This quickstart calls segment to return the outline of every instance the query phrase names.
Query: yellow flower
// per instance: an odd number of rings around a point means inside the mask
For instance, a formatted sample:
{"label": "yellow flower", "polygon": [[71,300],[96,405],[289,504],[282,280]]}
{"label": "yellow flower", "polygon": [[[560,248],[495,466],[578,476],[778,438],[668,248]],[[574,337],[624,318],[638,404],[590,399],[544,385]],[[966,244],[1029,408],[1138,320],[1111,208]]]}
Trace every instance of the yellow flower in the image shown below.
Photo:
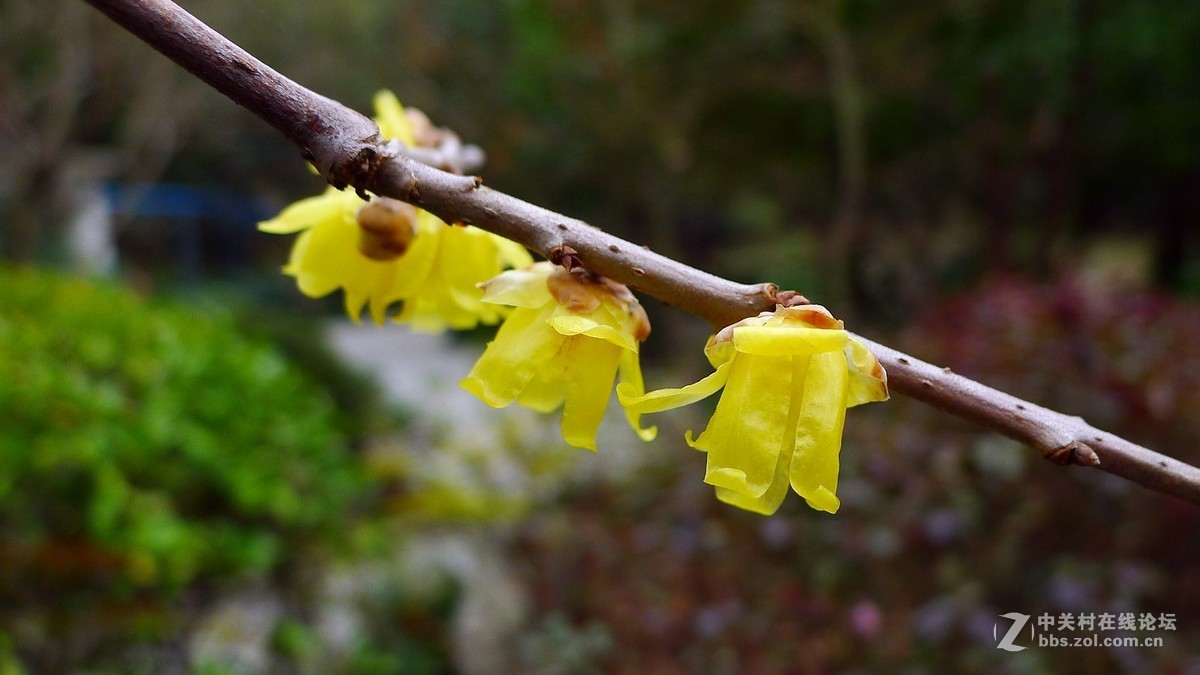
{"label": "yellow flower", "polygon": [[886,376],[879,362],[861,343],[853,339],[823,306],[806,305],[779,308],[724,328],[709,340],[704,352],[716,370],[706,378],[680,389],[664,389],[643,394],[622,384],[616,391],[626,410],[636,413],[656,412],[693,403],[725,387],[714,414],[704,432],[695,440],[687,433],[688,444],[708,453],[705,482],[715,486],[718,499],[736,506],[767,515],[774,513],[785,498],[789,484],[811,507],[832,513],[837,511],[838,460],[846,408],[888,398]]}
{"label": "yellow flower", "polygon": [[[545,261],[521,269],[507,271],[485,284],[484,301],[515,307],[461,385],[492,407],[505,407],[515,402],[543,413],[563,407],[561,427],[565,441],[574,446],[596,450],[595,437],[619,371],[622,385],[639,394],[644,390],[638,354],[640,341],[649,335],[649,322],[642,307],[626,287],[599,276],[572,273]],[[639,428],[639,414],[626,412],[629,423],[643,440],[651,440],[657,430]]]}
{"label": "yellow flower", "polygon": [[[530,254],[520,245],[471,226],[451,226],[427,212],[395,200],[376,197],[365,203],[352,191],[339,191],[331,187],[319,196],[302,200],[284,209],[277,217],[259,224],[260,230],[278,234],[299,233],[284,272],[296,278],[300,291],[311,297],[320,297],[342,288],[347,313],[357,321],[365,306],[376,323],[383,323],[391,303],[405,302],[395,320],[422,330],[461,329],[499,322],[503,309],[483,302],[483,292],[477,285],[500,273],[506,267],[520,267],[533,263]],[[404,110],[391,92],[380,92],[376,97],[377,122],[383,136],[411,145],[427,136],[425,116]]]}

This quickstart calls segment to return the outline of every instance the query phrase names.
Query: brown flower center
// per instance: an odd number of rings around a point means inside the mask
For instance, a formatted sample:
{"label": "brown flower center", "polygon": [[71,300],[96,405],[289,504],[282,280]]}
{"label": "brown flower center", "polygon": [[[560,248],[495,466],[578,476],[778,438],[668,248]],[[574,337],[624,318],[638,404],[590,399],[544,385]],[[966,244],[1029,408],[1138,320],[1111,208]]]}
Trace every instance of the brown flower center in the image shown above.
{"label": "brown flower center", "polygon": [[364,255],[372,260],[385,261],[393,260],[403,255],[417,235],[417,209],[411,205],[395,199],[376,197],[359,209],[356,218],[359,228],[358,250]]}
{"label": "brown flower center", "polygon": [[597,310],[603,302],[607,301],[624,311],[626,322],[636,340],[643,341],[650,333],[650,324],[644,309],[627,287],[604,277],[587,273],[572,272],[558,268],[547,278],[547,285],[550,293],[559,304],[576,314],[589,314]]}

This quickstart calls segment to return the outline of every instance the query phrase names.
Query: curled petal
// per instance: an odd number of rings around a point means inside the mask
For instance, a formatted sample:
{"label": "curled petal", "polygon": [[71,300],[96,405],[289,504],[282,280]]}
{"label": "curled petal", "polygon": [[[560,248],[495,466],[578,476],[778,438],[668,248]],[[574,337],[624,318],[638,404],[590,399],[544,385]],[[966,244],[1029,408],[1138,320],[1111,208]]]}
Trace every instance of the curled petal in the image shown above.
{"label": "curled petal", "polygon": [[792,381],[791,357],[765,357],[741,355],[732,362],[728,381],[713,416],[704,432],[694,441],[694,447],[708,452],[708,464],[704,482],[753,498],[761,497],[773,483],[779,455],[790,451],[793,441],[794,429],[787,427]]}
{"label": "curled petal", "polygon": [[[622,350],[619,366],[619,376],[621,383],[618,387],[625,387],[627,391],[637,396],[644,394],[644,383],[638,353],[627,350]],[[645,441],[652,441],[657,436],[657,427],[640,427],[640,414],[626,407],[625,412],[628,423],[638,436]]]}
{"label": "curled petal", "polygon": [[484,291],[483,302],[517,307],[536,308],[551,304],[553,300],[547,286],[547,278],[554,269],[552,265],[539,263],[524,268],[508,270],[482,284]]}
{"label": "curled petal", "polygon": [[[722,487],[716,487],[716,496],[720,501],[763,515],[771,515],[776,512],[786,497],[790,487],[789,476],[793,454],[788,448],[779,453],[775,463],[774,472],[769,487],[760,495],[756,496]],[[791,393],[785,429],[795,429],[800,412],[798,403],[807,375],[810,359],[801,357],[794,357],[790,359],[791,379]]]}
{"label": "curled petal", "polygon": [[774,474],[770,485],[765,492],[758,496],[751,496],[743,492],[722,487],[717,487],[715,493],[718,499],[724,502],[743,509],[764,515],[773,515],[786,498],[789,486],[788,477],[791,455],[787,453],[781,453],[776,460]]}
{"label": "curled petal", "polygon": [[624,349],[637,352],[638,344],[631,334],[626,331],[621,331],[612,326],[601,323],[588,316],[583,316],[559,311],[549,322],[550,326],[560,333],[567,336],[584,335],[608,342]]}
{"label": "curled petal", "polygon": [[556,355],[566,339],[546,325],[547,310],[518,309],[512,313],[502,325],[495,338],[487,347],[468,375],[459,384],[492,407],[504,407],[517,400],[543,366]]}
{"label": "curled petal", "polygon": [[714,372],[697,382],[681,388],[667,388],[640,394],[635,387],[626,382],[621,383],[616,390],[621,404],[631,413],[644,414],[658,412],[685,406],[708,397],[726,385],[732,365],[732,360],[719,365]]}
{"label": "curled petal", "polygon": [[808,326],[825,329],[843,329],[843,322],[837,319],[824,306],[813,304],[807,304],[789,307],[780,306],[772,313],[768,315],[768,323],[776,324],[787,323],[800,323]]}
{"label": "curled petal", "polygon": [[605,302],[594,312],[590,316],[596,321],[616,328],[624,335],[630,336],[631,340],[623,340],[635,347],[649,336],[650,330],[649,320],[640,304],[634,299],[630,302]]}
{"label": "curled petal", "polygon": [[564,439],[570,445],[596,451],[595,437],[610,397],[622,349],[605,341],[578,337],[568,338],[564,349],[569,349],[567,370],[565,374],[566,390],[561,426]]}
{"label": "curled petal", "polygon": [[792,324],[786,324],[775,326],[740,326],[733,330],[733,346],[739,352],[753,355],[770,356],[805,355],[842,350],[847,342],[847,333],[843,330],[824,329]]}
{"label": "curled petal", "polygon": [[873,354],[859,340],[849,339],[845,349],[850,375],[847,396],[846,407],[852,407],[865,403],[889,400],[889,396],[886,372]]}
{"label": "curled petal", "polygon": [[722,339],[720,334],[712,336],[709,340],[704,350],[707,359],[711,365],[715,368],[730,361],[736,354],[732,341],[732,331],[730,331],[728,339]]}
{"label": "curled petal", "polygon": [[849,375],[844,355],[840,353],[817,354],[811,357],[804,386],[795,433],[795,444],[789,472],[792,488],[806,500],[812,508],[833,513],[838,510],[840,503],[836,495],[839,467],[839,455],[845,418],[847,392]]}

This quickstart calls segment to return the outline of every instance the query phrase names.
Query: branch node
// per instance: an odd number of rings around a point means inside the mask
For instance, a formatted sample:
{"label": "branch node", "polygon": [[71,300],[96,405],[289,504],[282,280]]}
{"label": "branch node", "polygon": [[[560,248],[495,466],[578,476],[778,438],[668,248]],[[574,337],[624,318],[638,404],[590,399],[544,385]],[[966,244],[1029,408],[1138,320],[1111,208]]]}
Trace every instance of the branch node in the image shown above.
{"label": "branch node", "polygon": [[1075,440],[1063,446],[1044,453],[1044,457],[1053,463],[1061,465],[1068,465],[1072,464],[1095,467],[1101,464],[1099,456],[1088,444]]}
{"label": "branch node", "polygon": [[340,190],[344,189],[349,186],[354,186],[360,197],[364,197],[364,190],[373,183],[377,172],[385,162],[386,157],[377,151],[373,144],[369,141],[358,147],[345,161],[334,162],[329,168],[327,180],[332,186]]}
{"label": "branch node", "polygon": [[569,272],[584,266],[576,250],[567,245],[560,245],[552,248],[548,253],[548,258],[551,263],[556,265],[560,265]]}

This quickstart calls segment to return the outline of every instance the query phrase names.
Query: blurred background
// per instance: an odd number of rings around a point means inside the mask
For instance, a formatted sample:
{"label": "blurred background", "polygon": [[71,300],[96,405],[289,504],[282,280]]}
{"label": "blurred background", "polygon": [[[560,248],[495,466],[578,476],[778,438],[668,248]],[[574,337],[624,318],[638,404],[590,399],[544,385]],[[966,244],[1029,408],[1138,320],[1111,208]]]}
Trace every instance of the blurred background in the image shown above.
{"label": "blurred background", "polygon": [[[455,387],[489,335],[434,336],[349,324],[338,299],[305,300],[279,272],[291,240],[255,232],[255,222],[324,187],[280,136],[80,2],[0,1],[0,652],[0,673],[845,672],[1200,672],[1200,510],[1097,472],[1055,467],[1006,439],[902,399],[849,414],[838,515],[809,511],[795,495],[770,519],[722,506],[702,482],[704,459],[681,440],[708,417],[703,407],[659,416],[660,440],[642,446],[613,418],[595,455],[562,447],[556,419],[487,408]],[[897,3],[864,0],[357,2],[190,0],[185,7],[286,75],[364,112],[380,87],[486,149],[488,185],[595,224],[701,268],[745,282],[772,280],[828,305],[855,330],[1193,463],[1200,462],[1200,5],[1186,0],[1011,0]],[[1158,648],[996,649],[1003,613],[1175,615],[1176,629],[1101,633],[1164,638]],[[643,353],[650,387],[675,386],[704,374],[704,324],[646,299],[655,330]]]}

